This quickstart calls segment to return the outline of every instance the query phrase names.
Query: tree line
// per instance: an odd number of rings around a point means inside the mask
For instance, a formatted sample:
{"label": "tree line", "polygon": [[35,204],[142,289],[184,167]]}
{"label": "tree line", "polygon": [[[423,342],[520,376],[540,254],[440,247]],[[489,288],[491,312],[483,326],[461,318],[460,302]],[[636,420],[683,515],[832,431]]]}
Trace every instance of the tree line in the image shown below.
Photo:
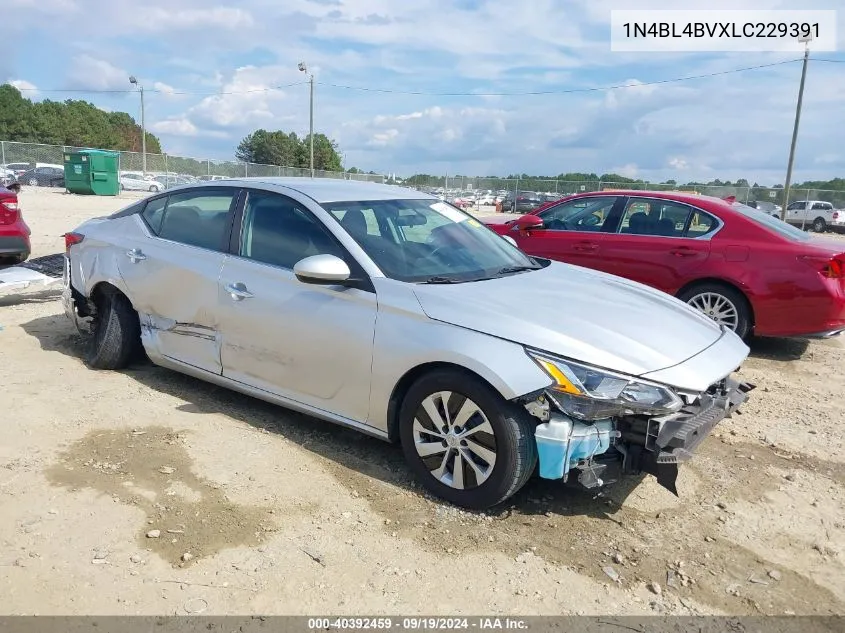
{"label": "tree line", "polygon": [[[129,114],[121,112],[107,112],[83,100],[52,101],[47,99],[35,102],[23,97],[18,89],[8,83],[0,86],[0,139],[9,141],[140,152],[141,148],[141,128]],[[146,139],[147,151],[153,153],[161,152],[160,140],[154,135],[147,132]]]}

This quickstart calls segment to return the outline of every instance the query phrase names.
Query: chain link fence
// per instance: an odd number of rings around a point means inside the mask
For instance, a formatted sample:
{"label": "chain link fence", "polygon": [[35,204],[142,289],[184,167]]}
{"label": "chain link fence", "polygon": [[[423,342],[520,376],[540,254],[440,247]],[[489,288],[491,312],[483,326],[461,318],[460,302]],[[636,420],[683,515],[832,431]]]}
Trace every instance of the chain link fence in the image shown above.
{"label": "chain link fence", "polygon": [[[784,205],[784,189],[780,187],[769,188],[757,186],[674,184],[640,182],[636,183],[622,183],[597,180],[581,181],[570,181],[540,178],[482,178],[458,176],[425,178],[413,177],[406,180],[405,185],[449,199],[461,198],[494,200],[508,194],[534,193],[547,199],[554,199],[577,193],[620,190],[657,191],[677,191],[722,198],[734,196],[738,202],[750,205],[770,213],[779,213]],[[792,187],[787,205],[797,202],[819,201],[830,202],[835,209],[845,209],[845,191],[816,189],[801,189]]]}
{"label": "chain link fence", "polygon": [[[309,168],[286,167],[282,166],[186,157],[148,152],[146,156],[146,173],[152,175],[172,176],[175,180],[187,176],[193,178],[208,178],[214,176],[230,178],[239,177],[310,177],[311,173]],[[0,164],[32,168],[43,165],[52,165],[63,167],[65,153],[90,148],[0,141]],[[315,170],[315,178],[336,178],[381,183],[387,182],[385,175]],[[119,171],[124,172],[141,173],[144,169],[144,155],[139,152],[129,152],[121,151],[119,155]]]}

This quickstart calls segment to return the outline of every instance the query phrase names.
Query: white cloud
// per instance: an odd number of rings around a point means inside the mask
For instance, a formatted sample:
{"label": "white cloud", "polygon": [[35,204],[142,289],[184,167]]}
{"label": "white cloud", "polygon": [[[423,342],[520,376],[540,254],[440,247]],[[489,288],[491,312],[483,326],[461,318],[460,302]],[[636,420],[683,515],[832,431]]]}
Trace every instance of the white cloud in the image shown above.
{"label": "white cloud", "polygon": [[689,169],[689,164],[687,160],[683,158],[679,157],[673,157],[669,159],[668,164],[669,167],[675,170],[682,171]]}
{"label": "white cloud", "polygon": [[20,79],[8,80],[9,84],[15,87],[22,92],[24,97],[31,98],[36,95],[38,91],[36,86],[32,83],[28,81]]}
{"label": "white cloud", "polygon": [[173,10],[172,8],[155,7],[144,10],[144,19],[138,20],[137,25],[139,29],[154,31],[162,31],[182,29],[188,29],[221,28],[231,30],[236,30],[250,27],[254,25],[254,20],[252,14],[240,8],[223,7]]}
{"label": "white cloud", "polygon": [[99,59],[87,54],[77,56],[72,59],[70,71],[68,75],[68,84],[74,88],[97,90],[126,90],[130,88],[129,79],[130,73],[102,59]]}
{"label": "white cloud", "polygon": [[156,122],[150,126],[151,131],[158,134],[167,134],[177,136],[198,136],[199,130],[192,122],[185,118],[177,118],[175,119],[167,119]]}
{"label": "white cloud", "polygon": [[153,82],[153,88],[157,91],[169,96],[174,95],[176,89],[168,84],[161,82]]}

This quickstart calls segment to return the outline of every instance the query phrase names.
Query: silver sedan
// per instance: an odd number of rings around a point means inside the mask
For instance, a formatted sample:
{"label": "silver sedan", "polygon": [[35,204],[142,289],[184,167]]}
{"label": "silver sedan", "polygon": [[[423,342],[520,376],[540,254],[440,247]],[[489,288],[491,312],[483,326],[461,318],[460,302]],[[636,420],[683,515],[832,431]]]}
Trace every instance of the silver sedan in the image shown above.
{"label": "silver sedan", "polygon": [[67,313],[83,332],[92,332],[87,362],[98,369],[122,369],[142,347],[154,363],[401,444],[410,468],[433,493],[467,508],[488,508],[512,496],[539,469],[539,476],[596,488],[630,474],[648,472],[674,492],[678,467],[716,424],[740,405],[752,387],[731,377],[750,351],[738,337],[672,297],[628,280],[528,255],[462,211],[431,196],[409,189],[339,179],[239,179],[178,187],[133,204],[107,218],[90,219],[68,235],[63,299]]}

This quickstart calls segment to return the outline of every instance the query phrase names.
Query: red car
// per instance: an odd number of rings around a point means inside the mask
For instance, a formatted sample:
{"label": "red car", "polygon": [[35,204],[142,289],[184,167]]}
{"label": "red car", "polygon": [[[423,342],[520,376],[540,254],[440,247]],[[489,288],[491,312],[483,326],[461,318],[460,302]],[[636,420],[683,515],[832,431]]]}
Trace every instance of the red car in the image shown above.
{"label": "red car", "polygon": [[17,192],[0,186],[0,263],[19,263],[25,261],[31,253],[30,236],[31,231],[23,219],[19,206]]}
{"label": "red car", "polygon": [[[525,253],[615,274],[674,295],[745,338],[752,333],[762,336],[832,336],[845,330],[845,243],[814,237],[771,216],[733,201],[679,192],[612,191],[573,195],[533,214],[506,221],[502,215],[481,219],[497,233],[512,237]],[[625,319],[625,305],[609,305],[607,309],[619,311],[619,318]]]}

